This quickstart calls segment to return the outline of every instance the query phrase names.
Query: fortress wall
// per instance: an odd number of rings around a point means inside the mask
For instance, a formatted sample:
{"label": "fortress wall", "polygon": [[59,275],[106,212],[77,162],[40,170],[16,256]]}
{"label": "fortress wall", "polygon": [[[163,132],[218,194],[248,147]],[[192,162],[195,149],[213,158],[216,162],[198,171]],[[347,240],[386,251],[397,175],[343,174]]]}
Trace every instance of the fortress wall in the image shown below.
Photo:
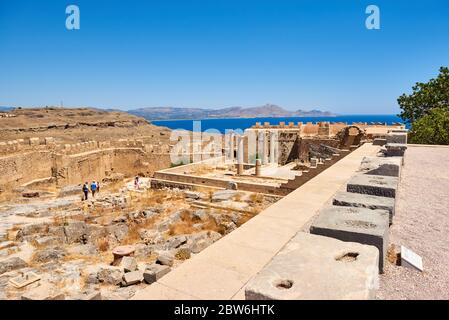
{"label": "fortress wall", "polygon": [[156,171],[167,167],[170,162],[169,154],[148,154],[138,148],[130,149],[121,148],[123,149],[115,149],[99,150],[96,152],[86,154],[74,155],[67,157],[63,157],[58,164],[57,171],[57,181],[58,185],[62,185],[82,183],[86,181],[98,180],[100,181],[108,176],[109,173],[114,172],[121,173],[128,177],[139,175],[143,175],[150,176]]}
{"label": "fortress wall", "polygon": [[111,172],[122,173],[126,176],[143,175],[150,176],[157,170],[170,166],[169,145],[146,145],[141,139],[123,139],[116,141],[91,141],[72,144],[56,144],[52,137],[42,138],[33,137],[28,139],[21,139],[0,142],[0,186],[9,186],[16,187],[37,179],[54,177],[58,185],[76,184],[92,180],[101,180]]}
{"label": "fortress wall", "polygon": [[31,152],[16,154],[4,157],[0,157],[0,185],[8,185],[13,184],[17,186],[30,181],[37,179],[47,178],[52,176],[52,169],[54,158],[51,152],[38,151],[40,152]]}

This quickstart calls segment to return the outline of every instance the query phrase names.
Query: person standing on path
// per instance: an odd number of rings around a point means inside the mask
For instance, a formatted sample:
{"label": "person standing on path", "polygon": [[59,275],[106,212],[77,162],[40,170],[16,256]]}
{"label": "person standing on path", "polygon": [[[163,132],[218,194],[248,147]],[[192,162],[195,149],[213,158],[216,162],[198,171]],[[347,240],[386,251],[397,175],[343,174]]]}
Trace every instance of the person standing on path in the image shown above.
{"label": "person standing on path", "polygon": [[91,188],[92,196],[95,197],[95,194],[97,189],[97,185],[95,181],[92,181],[91,186]]}
{"label": "person standing on path", "polygon": [[88,200],[88,195],[89,191],[88,184],[86,181],[82,188],[82,190],[84,194],[84,199],[82,200]]}

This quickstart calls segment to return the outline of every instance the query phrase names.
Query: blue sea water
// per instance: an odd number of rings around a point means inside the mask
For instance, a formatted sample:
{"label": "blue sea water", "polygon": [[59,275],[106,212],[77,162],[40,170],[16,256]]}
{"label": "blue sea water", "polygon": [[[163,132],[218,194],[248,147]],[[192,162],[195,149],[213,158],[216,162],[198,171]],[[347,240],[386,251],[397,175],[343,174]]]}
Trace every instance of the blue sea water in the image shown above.
{"label": "blue sea water", "polygon": [[222,133],[229,129],[236,130],[240,129],[244,130],[256,124],[256,122],[269,122],[272,124],[278,124],[282,121],[286,123],[291,122],[301,122],[305,123],[310,122],[316,123],[321,121],[338,122],[344,122],[350,124],[354,122],[378,122],[390,124],[395,123],[402,123],[403,121],[397,115],[342,115],[344,116],[326,117],[294,117],[274,118],[270,117],[264,118],[233,118],[217,119],[191,120],[167,120],[151,121],[154,125],[167,127],[173,130],[180,129],[189,130],[193,130],[194,121],[196,122],[196,126],[201,125],[201,131],[213,129],[217,130]]}

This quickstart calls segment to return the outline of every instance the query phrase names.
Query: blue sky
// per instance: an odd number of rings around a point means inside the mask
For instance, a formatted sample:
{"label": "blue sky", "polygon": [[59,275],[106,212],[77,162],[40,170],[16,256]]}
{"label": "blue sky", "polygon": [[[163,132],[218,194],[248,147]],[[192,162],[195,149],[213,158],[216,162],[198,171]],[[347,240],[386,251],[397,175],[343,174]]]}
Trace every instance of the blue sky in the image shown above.
{"label": "blue sky", "polygon": [[[397,97],[404,92],[410,92],[413,84],[436,76],[441,65],[449,66],[449,0],[414,1],[410,0],[312,0],[302,1],[228,0],[131,1],[98,0],[48,1],[0,0],[0,105],[13,106],[59,105],[62,99],[65,106],[86,106],[126,109],[157,106],[198,107],[255,106],[273,102],[290,110],[319,108],[345,114],[398,113]],[[81,30],[70,31],[65,28],[65,7],[70,4],[78,5],[81,12]],[[381,30],[365,29],[365,8],[372,3],[380,7],[381,13]]]}

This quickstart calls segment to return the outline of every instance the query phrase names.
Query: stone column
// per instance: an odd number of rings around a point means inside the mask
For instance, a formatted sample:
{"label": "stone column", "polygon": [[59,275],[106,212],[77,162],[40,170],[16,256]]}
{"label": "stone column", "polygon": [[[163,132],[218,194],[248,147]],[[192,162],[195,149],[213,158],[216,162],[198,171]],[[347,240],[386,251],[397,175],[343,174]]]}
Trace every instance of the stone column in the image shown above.
{"label": "stone column", "polygon": [[258,178],[261,174],[261,161],[260,159],[256,159],[255,172],[255,174]]}
{"label": "stone column", "polygon": [[260,133],[259,131],[258,148],[258,155],[264,165],[268,163],[268,145],[267,136],[265,131],[261,131]]}
{"label": "stone column", "polygon": [[237,138],[237,148],[238,146],[237,155],[237,162],[238,160],[237,167],[237,174],[239,175],[243,174],[243,170],[244,154],[244,145],[243,136],[239,135]]}
{"label": "stone column", "polygon": [[271,131],[270,132],[270,163],[273,164],[278,164],[278,145],[277,132],[273,130]]}

